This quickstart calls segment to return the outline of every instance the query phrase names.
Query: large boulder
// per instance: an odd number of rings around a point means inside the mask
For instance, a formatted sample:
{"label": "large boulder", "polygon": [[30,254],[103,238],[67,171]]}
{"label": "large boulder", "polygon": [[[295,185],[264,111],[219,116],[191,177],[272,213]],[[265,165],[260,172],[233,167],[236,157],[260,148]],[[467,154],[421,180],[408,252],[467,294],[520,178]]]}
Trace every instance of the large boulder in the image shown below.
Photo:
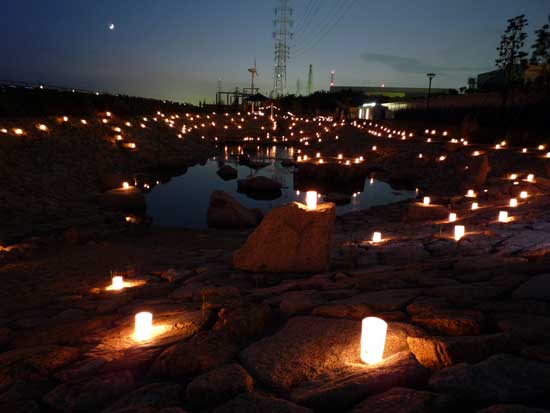
{"label": "large boulder", "polygon": [[222,179],[227,180],[236,179],[238,175],[238,171],[234,168],[229,165],[223,165],[217,172],[217,173]]}
{"label": "large boulder", "polygon": [[314,210],[308,210],[302,204],[292,203],[274,209],[267,213],[260,225],[250,236],[245,243],[235,254],[233,258],[234,266],[243,270],[255,272],[313,272],[326,270],[329,265],[331,241],[335,218],[335,204],[321,204]]}
{"label": "large boulder", "polygon": [[242,413],[313,413],[313,411],[309,409],[279,398],[262,396],[258,393],[243,393],[213,411],[213,413],[233,413],[237,412]]}
{"label": "large boulder", "polygon": [[263,214],[257,209],[249,209],[244,207],[230,195],[223,191],[214,191],[210,197],[210,202],[207,214],[207,218],[208,226],[212,228],[241,229],[255,227],[261,221]]}
{"label": "large boulder", "polygon": [[279,192],[282,187],[281,183],[269,178],[262,176],[254,176],[243,180],[238,180],[238,191],[247,193],[249,192],[254,193],[269,192],[267,193]]}

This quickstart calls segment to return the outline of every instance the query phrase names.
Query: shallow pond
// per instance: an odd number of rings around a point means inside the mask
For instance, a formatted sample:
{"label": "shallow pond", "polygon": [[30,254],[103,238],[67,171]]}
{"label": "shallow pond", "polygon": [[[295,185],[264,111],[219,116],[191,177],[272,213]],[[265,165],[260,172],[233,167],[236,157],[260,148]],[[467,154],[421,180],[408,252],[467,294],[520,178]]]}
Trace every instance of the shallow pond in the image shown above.
{"label": "shallow pond", "polygon": [[[238,164],[238,154],[242,153],[240,148],[226,151],[226,156],[210,159],[203,165],[191,166],[185,174],[174,177],[167,182],[156,185],[146,194],[147,214],[153,218],[154,225],[163,226],[198,228],[205,228],[207,224],[206,218],[210,195],[213,191],[220,190],[228,192],[244,206],[268,211],[274,207],[294,201],[305,202],[305,193],[295,190],[294,183],[293,168],[283,167],[280,161],[292,158],[293,149],[281,147],[259,148],[256,153],[250,154],[253,159],[269,162],[268,166],[260,169],[255,169]],[[366,179],[362,191],[356,194],[347,205],[337,206],[337,214],[341,214],[380,205],[392,203],[414,197],[415,193],[411,191],[395,191],[387,184],[381,181]],[[225,181],[216,173],[223,162],[238,169],[238,179],[243,179],[255,175],[267,176],[280,182],[283,186],[282,195],[274,200],[257,200],[237,191],[237,179]]]}

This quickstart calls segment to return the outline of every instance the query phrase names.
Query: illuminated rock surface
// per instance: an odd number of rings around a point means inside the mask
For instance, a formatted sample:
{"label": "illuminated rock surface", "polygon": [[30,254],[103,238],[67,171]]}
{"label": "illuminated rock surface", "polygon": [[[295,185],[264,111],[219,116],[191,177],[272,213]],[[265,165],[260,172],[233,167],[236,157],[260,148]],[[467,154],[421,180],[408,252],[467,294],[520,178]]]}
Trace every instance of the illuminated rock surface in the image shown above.
{"label": "illuminated rock surface", "polygon": [[275,208],[266,214],[260,225],[250,236],[246,242],[235,254],[233,260],[235,267],[248,271],[259,272],[307,272],[322,271],[328,268],[330,251],[330,246],[335,217],[335,208],[333,204],[319,204],[316,210],[308,210],[296,203]]}

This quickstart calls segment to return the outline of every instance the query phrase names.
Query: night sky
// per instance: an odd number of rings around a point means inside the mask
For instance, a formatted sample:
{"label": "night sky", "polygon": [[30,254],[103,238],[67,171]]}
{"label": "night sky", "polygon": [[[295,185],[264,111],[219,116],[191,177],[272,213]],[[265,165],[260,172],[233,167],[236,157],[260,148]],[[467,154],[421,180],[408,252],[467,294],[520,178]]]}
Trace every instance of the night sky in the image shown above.
{"label": "night sky", "polygon": [[[0,22],[0,79],[43,82],[56,85],[192,102],[205,99],[213,102],[219,77],[225,90],[250,86],[248,70],[256,56],[261,92],[268,94],[272,87],[273,61],[273,10],[276,0],[13,0],[2,2]],[[314,64],[314,89],[328,89],[330,69],[336,70],[336,85],[426,86],[426,72],[432,71],[438,74],[433,87],[464,87],[468,77],[493,68],[497,44],[509,18],[524,12],[529,20],[529,36],[533,39],[533,31],[541,26],[550,12],[550,0],[294,0],[295,16],[295,55],[289,63],[287,90],[294,93],[298,76],[305,91],[308,65]],[[109,30],[109,23],[115,24],[115,30]]]}

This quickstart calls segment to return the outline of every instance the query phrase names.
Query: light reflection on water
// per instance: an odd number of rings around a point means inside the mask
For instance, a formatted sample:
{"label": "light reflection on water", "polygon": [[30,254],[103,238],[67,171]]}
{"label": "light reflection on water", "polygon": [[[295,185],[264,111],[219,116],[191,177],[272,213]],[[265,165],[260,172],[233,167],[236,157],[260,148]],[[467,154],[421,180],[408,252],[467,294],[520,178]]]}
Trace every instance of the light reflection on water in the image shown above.
{"label": "light reflection on water", "polygon": [[[213,191],[220,190],[227,192],[243,205],[250,208],[258,208],[266,212],[274,207],[294,201],[305,202],[305,193],[297,193],[294,187],[293,169],[281,166],[281,160],[292,158],[293,148],[276,147],[260,148],[253,158],[268,161],[270,165],[258,170],[253,169],[247,166],[239,165],[235,155],[243,151],[238,149],[227,151],[225,156],[207,161],[205,165],[190,167],[184,175],[175,177],[165,184],[156,185],[146,196],[147,206],[147,214],[153,218],[154,225],[178,227],[203,228],[207,226],[206,213],[208,208],[210,195]],[[380,181],[366,179],[362,192],[351,198],[351,204],[337,206],[337,215],[374,206],[387,204],[414,197],[414,191],[395,191],[387,184]],[[255,200],[244,194],[237,192],[237,179],[244,179],[253,175],[264,176],[277,180],[283,187],[281,196],[274,200]],[[233,180],[225,181],[216,174],[222,161],[238,169],[238,178]]]}

